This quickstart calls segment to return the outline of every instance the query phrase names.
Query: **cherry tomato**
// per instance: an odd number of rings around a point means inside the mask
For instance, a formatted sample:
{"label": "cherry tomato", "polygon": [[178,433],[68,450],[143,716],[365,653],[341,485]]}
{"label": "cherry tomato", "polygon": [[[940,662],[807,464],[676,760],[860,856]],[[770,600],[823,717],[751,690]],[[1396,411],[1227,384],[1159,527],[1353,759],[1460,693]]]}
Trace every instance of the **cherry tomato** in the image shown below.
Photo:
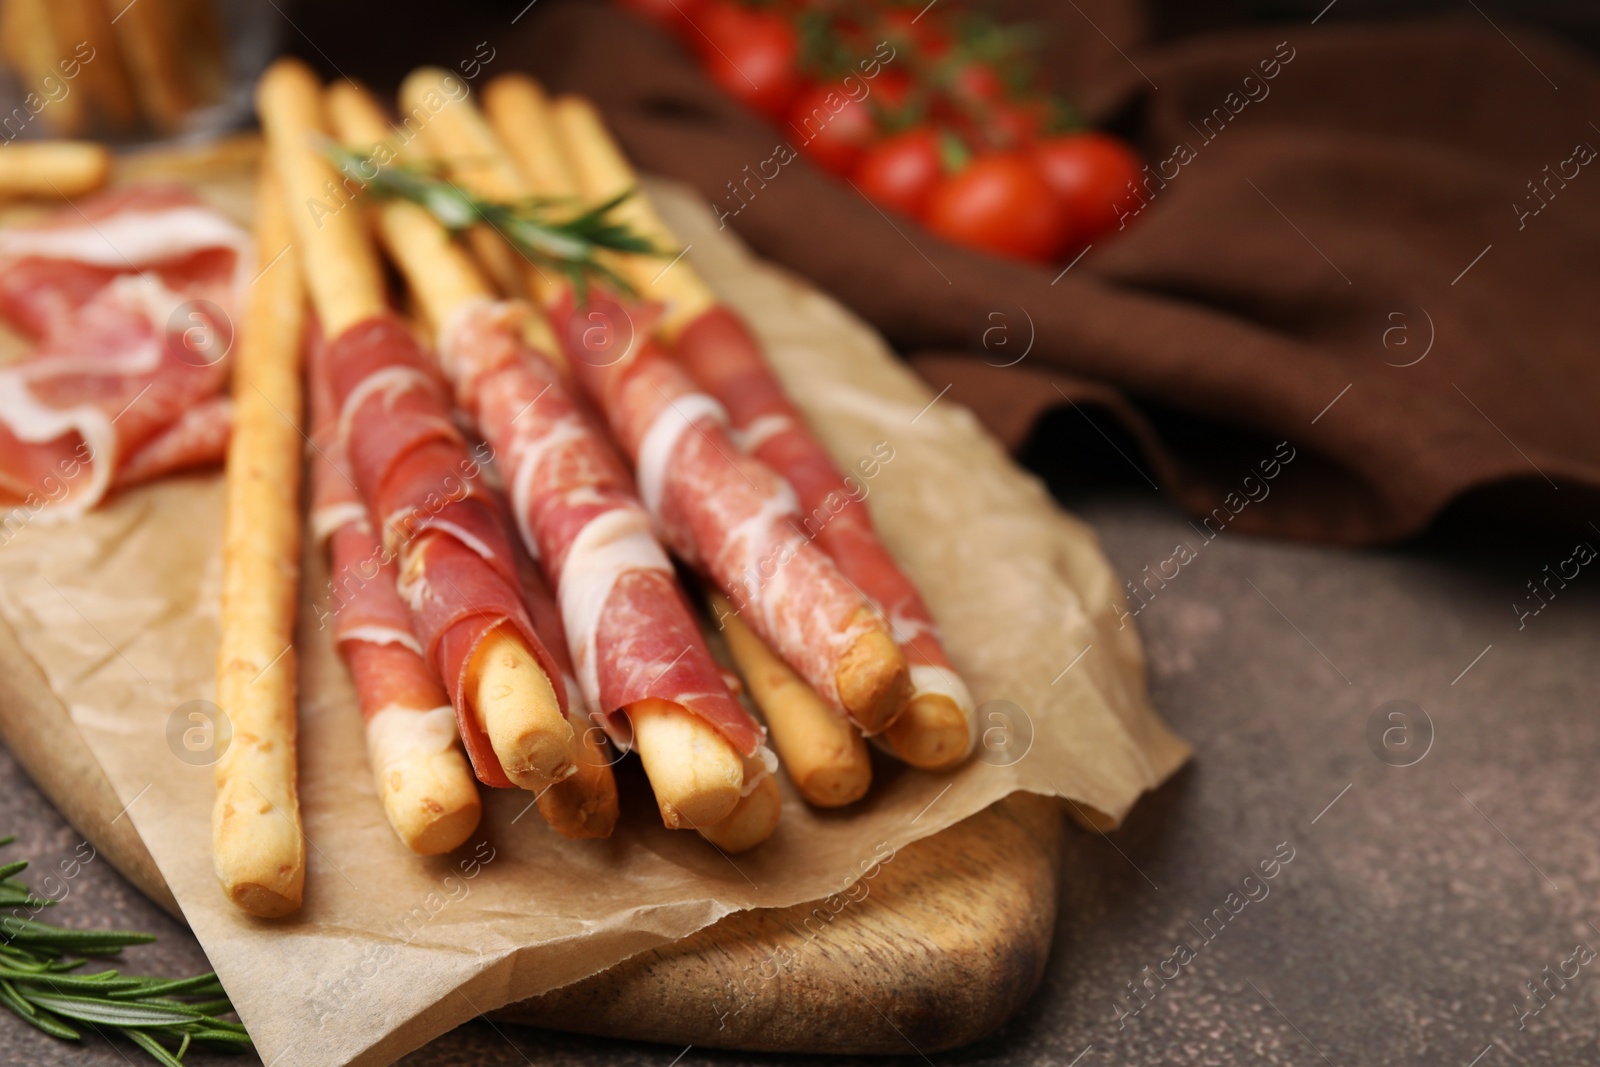
{"label": "cherry tomato", "polygon": [[1063,249],[1067,235],[1066,213],[1030,156],[1019,152],[1006,152],[977,157],[962,170],[938,182],[929,198],[924,220],[929,229],[952,242],[1001,255],[1042,262],[1051,260]]}
{"label": "cherry tomato", "polygon": [[710,3],[697,22],[701,62],[707,74],[719,87],[756,111],[781,121],[803,84],[798,68],[799,40],[794,28],[781,16],[772,12],[747,9],[734,2]]}
{"label": "cherry tomato", "polygon": [[1142,163],[1136,153],[1121,140],[1102,133],[1088,132],[1050,138],[1035,145],[1033,155],[1040,172],[1066,211],[1073,240],[1078,243],[1086,243],[1118,227],[1119,216],[1131,209],[1136,198],[1128,186],[1131,181],[1136,187],[1142,177]]}
{"label": "cherry tomato", "polygon": [[996,143],[1006,147],[1023,147],[1033,143],[1043,128],[1047,116],[1046,107],[1042,101],[1022,101],[1000,102],[993,105],[990,122],[992,138]]}
{"label": "cherry tomato", "polygon": [[865,104],[850,97],[842,83],[824,83],[803,90],[795,101],[789,115],[790,132],[796,146],[820,166],[839,176],[848,175],[875,134],[877,126]]}
{"label": "cherry tomato", "polygon": [[983,103],[994,103],[1002,100],[1006,94],[1005,84],[993,67],[985,63],[974,61],[966,64],[956,71],[950,83],[950,90],[953,95],[965,100]]}
{"label": "cherry tomato", "polygon": [[876,78],[866,82],[870,87],[870,94],[867,99],[869,109],[874,116],[893,121],[898,118],[910,102],[916,87],[912,79],[904,70],[883,69]]}
{"label": "cherry tomato", "polygon": [[868,148],[854,170],[852,180],[864,195],[878,206],[915,218],[921,217],[929,196],[943,174],[938,135],[932,128],[916,128],[888,138]]}
{"label": "cherry tomato", "polygon": [[926,18],[906,8],[894,8],[883,13],[881,26],[895,44],[910,44],[924,60],[935,61],[941,59],[950,52],[953,43],[950,35],[937,25],[934,18]]}
{"label": "cherry tomato", "polygon": [[695,28],[695,24],[707,0],[621,0],[621,5],[692,45],[697,45],[701,40],[699,32]]}

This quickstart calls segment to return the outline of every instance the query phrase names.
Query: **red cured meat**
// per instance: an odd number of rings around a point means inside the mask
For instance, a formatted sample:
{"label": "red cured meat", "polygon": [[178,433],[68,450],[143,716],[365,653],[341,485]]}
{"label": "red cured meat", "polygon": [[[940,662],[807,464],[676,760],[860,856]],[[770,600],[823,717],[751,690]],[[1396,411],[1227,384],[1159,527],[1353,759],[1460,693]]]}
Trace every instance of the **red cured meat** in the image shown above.
{"label": "red cured meat", "polygon": [[495,449],[507,474],[513,509],[527,549],[537,557],[560,599],[562,617],[580,688],[615,741],[626,750],[632,738],[624,710],[635,701],[653,697],[679,703],[709,723],[745,755],[753,755],[764,740],[764,731],[727,689],[622,464],[600,430],[574,400],[555,365],[522,342],[520,307],[483,301],[461,307],[442,333],[440,350],[460,402]]}
{"label": "red cured meat", "polygon": [[317,539],[327,538],[330,561],[330,605],[321,622],[332,619],[334,642],[349,667],[364,720],[390,707],[425,712],[448,705],[448,695],[424,659],[412,629],[410,613],[396,590],[397,565],[384,554],[350,475],[337,434],[337,409],[326,374],[325,359],[320,342],[313,342],[310,368],[312,528]]}
{"label": "red cured meat", "polygon": [[768,366],[747,326],[731,310],[718,305],[691,322],[676,340],[675,351],[697,381],[727,408],[732,423],[750,452],[781,475],[793,486],[806,517],[804,531],[826,550],[846,576],[882,609],[912,666],[927,665],[955,674],[933,619],[917,589],[880,542],[865,504],[853,493]]}
{"label": "red cured meat", "polygon": [[[798,504],[792,489],[766,465],[741,450],[728,435],[726,414],[642,328],[632,329],[631,309],[603,297],[593,300],[580,320],[567,311],[565,337],[575,375],[603,412],[637,471],[642,497],[674,551],[710,576],[757,632],[828,702],[841,707],[836,675],[842,658],[860,637],[882,626],[874,611],[826,555],[802,534]],[[595,328],[576,329],[598,315],[613,324],[626,349],[589,343]]]}
{"label": "red cured meat", "polygon": [[144,187],[112,193],[63,210],[42,222],[0,230],[0,316],[38,342],[21,361],[0,369],[0,505],[27,503],[55,478],[65,483],[65,492],[52,496],[49,510],[65,515],[81,513],[102,499],[122,465],[191,410],[219,392],[225,382],[233,312],[248,269],[251,245],[244,233],[183,190],[172,187]]}
{"label": "red cured meat", "polygon": [[226,395],[217,395],[186,410],[171,424],[132,453],[115,474],[115,486],[126,486],[150,481],[180,470],[222,462],[225,457],[233,423],[233,401]]}
{"label": "red cured meat", "polygon": [[568,701],[559,666],[538,636],[522,599],[514,556],[497,503],[477,482],[482,473],[480,462],[450,418],[449,397],[426,355],[398,317],[386,314],[353,325],[328,345],[326,360],[333,394],[339,406],[338,438],[348,449],[353,479],[364,501],[379,520],[382,548],[399,562],[399,593],[407,603],[424,656],[443,680],[457,714],[458,727],[477,776],[488,785],[511,786],[465,697],[466,674],[473,654],[485,637],[501,626],[512,626],[548,676],[564,714]]}

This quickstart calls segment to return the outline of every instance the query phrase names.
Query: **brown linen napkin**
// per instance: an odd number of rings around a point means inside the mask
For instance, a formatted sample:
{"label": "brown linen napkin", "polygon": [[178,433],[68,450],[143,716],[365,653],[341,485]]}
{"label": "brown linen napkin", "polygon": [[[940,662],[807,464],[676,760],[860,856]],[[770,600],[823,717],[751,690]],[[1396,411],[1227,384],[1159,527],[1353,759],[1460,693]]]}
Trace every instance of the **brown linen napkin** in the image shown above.
{"label": "brown linen napkin", "polygon": [[[1128,462],[1211,527],[1359,544],[1413,535],[1454,500],[1531,521],[1594,516],[1600,487],[1600,362],[1593,354],[1600,327],[1600,167],[1584,162],[1600,144],[1600,72],[1590,60],[1526,29],[1473,16],[1366,25],[1290,24],[1146,46],[1136,5],[1105,0],[1060,6],[1034,2],[1002,5],[1052,29],[1048,68],[1092,120],[1129,136],[1153,166],[1147,205],[1119,239],[1098,243],[1068,271],[998,260],[946,244],[906,220],[889,220],[851,188],[797,158],[741,202],[730,193],[786,136],[718,94],[678,43],[606,3],[542,4],[510,54],[555,88],[595,97],[638,165],[692,182],[755,249],[818,282],[877,326],[946,397],[971,407],[1009,446],[1020,447],[1042,412],[1070,402],[1109,410],[1139,443]],[[1269,485],[1263,472],[1290,454]]]}

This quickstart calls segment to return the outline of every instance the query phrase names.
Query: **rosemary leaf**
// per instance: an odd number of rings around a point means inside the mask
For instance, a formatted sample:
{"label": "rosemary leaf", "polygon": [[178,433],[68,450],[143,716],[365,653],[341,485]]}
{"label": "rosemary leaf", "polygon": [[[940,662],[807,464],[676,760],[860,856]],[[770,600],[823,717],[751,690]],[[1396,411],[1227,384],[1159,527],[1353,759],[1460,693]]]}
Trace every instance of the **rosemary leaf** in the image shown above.
{"label": "rosemary leaf", "polygon": [[516,251],[536,266],[557,270],[571,280],[578,303],[586,302],[588,281],[595,278],[624,295],[636,295],[627,281],[604,261],[607,254],[675,255],[677,250],[663,250],[613,217],[613,212],[635,192],[631,188],[603,203],[585,207],[570,198],[529,198],[509,203],[476,196],[433,170],[397,164],[378,167],[370,157],[329,142],[325,152],[346,177],[377,199],[402,199],[422,206],[443,226],[455,234],[479,225],[491,227]]}
{"label": "rosemary leaf", "polygon": [[176,1055],[170,1052],[156,1040],[154,1036],[140,1030],[121,1028],[120,1032],[142,1048],[163,1067],[183,1067],[181,1057],[187,1046],[187,1038]]}
{"label": "rosemary leaf", "polygon": [[100,998],[41,993],[28,989],[20,989],[21,995],[36,1007],[41,1007],[73,1020],[89,1023],[123,1027],[159,1027],[204,1020],[205,1016],[184,1007],[172,1006],[137,1005]]}

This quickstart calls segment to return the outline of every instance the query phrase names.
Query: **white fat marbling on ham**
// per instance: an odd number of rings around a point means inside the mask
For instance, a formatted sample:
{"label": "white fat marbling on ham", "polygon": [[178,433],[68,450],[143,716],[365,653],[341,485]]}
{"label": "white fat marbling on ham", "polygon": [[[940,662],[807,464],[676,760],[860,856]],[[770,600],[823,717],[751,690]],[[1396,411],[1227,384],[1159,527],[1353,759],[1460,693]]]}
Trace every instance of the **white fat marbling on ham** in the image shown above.
{"label": "white fat marbling on ham", "polygon": [[778,435],[792,431],[796,428],[795,421],[786,415],[761,415],[744,426],[731,430],[730,435],[744,451],[753,454],[765,443]]}
{"label": "white fat marbling on ham", "polygon": [[601,706],[597,641],[601,615],[619,579],[632,571],[651,570],[671,573],[671,563],[652,533],[647,514],[634,508],[619,508],[599,514],[579,531],[568,550],[558,581],[558,599],[581,690],[591,707]]}
{"label": "white fat marbling on ham", "polygon": [[[188,413],[217,395],[226,382],[225,348],[213,359],[170,337],[197,325],[212,330],[218,311],[225,325],[251,267],[251,241],[243,231],[178,188],[134,187],[87,199],[42,221],[0,229],[0,315],[40,341],[26,357],[0,370],[0,502],[39,493],[51,480],[70,482],[69,490],[44,510],[43,519],[71,517],[93,507],[116,481],[120,466]],[[198,309],[180,320],[179,314],[191,302]]]}
{"label": "white fat marbling on ham", "polygon": [[385,408],[392,408],[398,398],[413,389],[432,390],[434,382],[426,374],[412,367],[401,365],[391,365],[377,370],[363,378],[347,396],[339,412],[336,439],[340,448],[348,453],[352,424],[363,405],[375,396],[379,396]]}
{"label": "white fat marbling on ham", "polygon": [[340,629],[338,640],[342,642],[347,641],[362,641],[376,645],[396,645],[409,649],[421,657],[422,649],[414,634],[409,629],[403,630],[396,627],[377,624],[361,624]]}
{"label": "white fat marbling on ham", "polygon": [[511,499],[515,520],[524,545],[536,561],[540,558],[540,548],[530,525],[535,491],[538,486],[538,478],[545,460],[564,449],[583,442],[593,431],[575,412],[559,420],[548,433],[526,443],[518,437],[519,450],[515,458],[516,467],[512,478]]}
{"label": "white fat marbling on ham", "polygon": [[157,210],[131,210],[77,226],[43,227],[20,227],[0,232],[0,257],[16,259],[27,257],[64,260],[120,270],[180,259],[211,248],[228,248],[247,259],[251,242],[241,230],[210,209],[192,204]]}
{"label": "white fat marbling on ham", "polygon": [[394,771],[403,769],[408,765],[449,751],[458,741],[455,711],[449,704],[422,711],[396,704],[380,709],[369,718],[366,727],[368,753],[376,779],[381,781]]}
{"label": "white fat marbling on ham", "polygon": [[351,499],[316,507],[309,514],[309,525],[314,543],[320,544],[328,539],[333,533],[347,525],[354,523],[359,524],[364,528],[369,528],[366,507],[355,499]]}
{"label": "white fat marbling on ham", "polygon": [[976,745],[979,737],[979,725],[973,699],[969,690],[962,679],[953,669],[924,663],[910,665],[910,679],[916,697],[926,694],[942,695],[950,699],[964,714],[968,727],[968,752]]}
{"label": "white fat marbling on ham", "polygon": [[704,393],[690,393],[674,398],[662,407],[641,440],[636,465],[640,496],[647,509],[659,520],[668,471],[679,442],[700,418],[708,418],[721,425],[727,425],[727,414],[720,404]]}

